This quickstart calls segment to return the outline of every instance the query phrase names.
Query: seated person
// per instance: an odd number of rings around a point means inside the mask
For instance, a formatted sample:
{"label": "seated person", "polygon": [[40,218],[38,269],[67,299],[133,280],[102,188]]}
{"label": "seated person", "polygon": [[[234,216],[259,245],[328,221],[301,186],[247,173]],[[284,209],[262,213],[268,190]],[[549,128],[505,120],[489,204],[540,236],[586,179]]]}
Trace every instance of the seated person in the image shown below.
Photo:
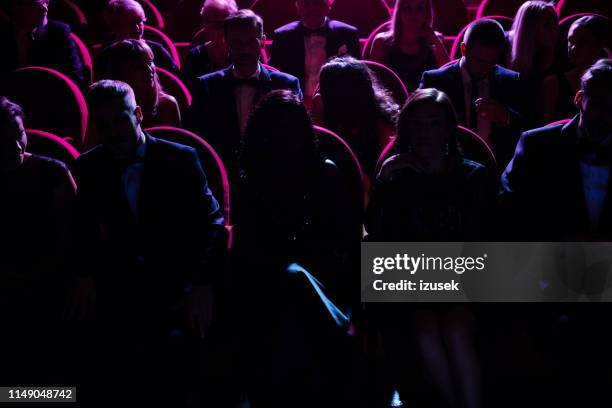
{"label": "seated person", "polygon": [[519,240],[537,241],[578,240],[600,240],[609,241],[612,237],[612,208],[610,198],[610,171],[612,164],[612,60],[599,60],[582,75],[580,90],[576,94],[575,101],[580,113],[567,124],[541,128],[525,132],[521,137],[512,160],[502,176],[502,197],[507,216],[509,231]]}
{"label": "seated person", "polygon": [[542,103],[541,124],[547,124],[555,121],[574,117],[578,112],[578,108],[574,102],[574,98],[580,87],[580,80],[585,71],[589,68],[604,54],[612,54],[606,47],[612,31],[609,20],[600,16],[593,15],[580,17],[572,24],[568,32],[567,41],[568,58],[573,68],[566,72],[560,72],[549,76],[545,79],[542,90]]}
{"label": "seated person", "polygon": [[357,30],[353,27],[338,21],[332,20],[327,17],[331,10],[333,0],[296,0],[296,5],[300,21],[293,22],[275,30],[269,64],[300,79],[307,106],[317,89],[319,72],[322,65],[330,58],[347,54],[359,59],[361,55]]}
{"label": "seated person", "polygon": [[[398,134],[395,146],[397,154],[385,161],[374,185],[365,219],[365,228],[370,241],[422,241],[431,242],[487,240],[495,194],[494,177],[483,166],[462,157],[457,142],[457,120],[452,103],[446,95],[436,89],[420,89],[411,94],[398,119]],[[478,359],[474,345],[475,316],[473,308],[464,304],[429,304],[415,305],[389,304],[371,305],[381,329],[383,343],[387,354],[393,356],[389,364],[392,372],[403,385],[409,377],[410,361],[406,356],[407,345],[415,342],[422,370],[418,372],[429,380],[446,406],[479,407],[482,386]]]}
{"label": "seated person", "polygon": [[199,77],[219,70],[225,68],[230,64],[223,36],[223,24],[225,19],[231,14],[239,10],[234,0],[206,0],[201,11],[203,26],[206,36],[205,43],[196,46],[189,50],[182,68],[182,77],[186,85],[191,89],[195,80]]}
{"label": "seated person", "polygon": [[322,67],[320,77],[320,89],[313,101],[313,115],[315,123],[331,130],[336,133],[348,143],[358,158],[366,175],[372,178],[377,160],[384,147],[389,143],[391,135],[395,133],[395,118],[399,109],[388,92],[380,86],[376,79],[365,64],[351,57],[338,57],[328,62]]}
{"label": "seated person", "polygon": [[70,36],[70,27],[63,23],[47,19],[49,0],[10,0],[8,10],[9,24],[0,27],[0,52],[2,56],[0,60],[0,74],[5,75],[19,68],[27,66],[42,66],[57,70],[66,75],[82,88],[86,87],[88,80],[76,45]]}
{"label": "seated person", "polygon": [[138,104],[143,111],[144,119],[142,125],[143,129],[154,126],[181,126],[181,115],[177,101],[174,97],[165,93],[162,88],[157,74],[152,51],[144,41],[131,39],[117,42],[106,48],[101,54],[96,67],[96,74],[97,80],[106,79],[118,80],[127,83],[133,89]]}
{"label": "seated person", "polygon": [[519,9],[515,17],[512,29],[508,34],[510,45],[507,67],[519,73],[527,94],[522,97],[525,102],[524,112],[529,119],[530,125],[538,122],[541,108],[540,101],[540,93],[545,77],[552,73],[559,28],[557,14],[553,4],[543,1],[527,1]]}
{"label": "seated person", "polygon": [[260,54],[265,42],[263,31],[263,20],[250,10],[243,9],[229,16],[224,23],[224,37],[232,65],[225,69],[198,78],[193,87],[193,100],[189,116],[189,128],[210,142],[220,155],[230,174],[231,183],[237,174],[239,149],[251,109],[261,97],[275,89],[289,89],[301,96],[301,92],[298,79],[290,75],[269,70],[259,63]]}
{"label": "seated person", "polygon": [[435,69],[443,65],[449,61],[449,56],[445,49],[442,35],[434,31],[431,27],[433,21],[431,0],[400,0],[395,3],[392,20],[392,24],[389,30],[380,33],[374,38],[370,59],[386,66],[393,70],[402,80],[409,92],[418,88],[423,71]]}
{"label": "seated person", "polygon": [[239,370],[247,378],[248,398],[253,406],[272,407],[283,406],[292,395],[300,395],[300,401],[290,403],[292,407],[357,406],[346,399],[356,396],[353,388],[346,388],[351,378],[350,338],[346,334],[348,320],[346,307],[340,308],[333,304],[347,288],[350,270],[346,262],[350,249],[359,243],[361,227],[360,212],[349,211],[357,206],[351,204],[342,174],[333,162],[321,158],[308,114],[299,97],[287,90],[277,90],[266,95],[255,109],[248,123],[241,160],[241,176],[236,195],[235,240],[232,250],[234,302],[239,320],[233,324],[240,347]]}
{"label": "seated person", "polygon": [[[131,402],[156,401],[169,404],[187,384],[192,361],[187,358],[175,358],[176,348],[187,348],[187,335],[199,337],[205,335],[212,321],[212,306],[215,286],[222,274],[226,244],[226,233],[220,207],[208,187],[206,176],[194,149],[154,138],[142,131],[143,111],[136,103],[133,91],[127,84],[118,81],[104,80],[92,85],[87,96],[89,111],[101,143],[78,158],[74,172],[79,186],[77,197],[78,244],[75,271],[78,279],[67,306],[67,317],[86,317],[92,321],[94,334],[88,349],[91,354],[89,385],[97,389],[96,398],[108,403],[100,390],[109,386],[108,381],[118,384],[131,384],[132,391],[121,395]],[[158,387],[161,391],[150,396],[144,395],[149,387]],[[105,375],[111,368],[115,374],[110,381]],[[133,393],[134,388],[143,392]]]}
{"label": "seated person", "polygon": [[[115,42],[128,39],[142,40],[143,39],[146,16],[143,8],[136,0],[111,0],[105,8],[103,15],[104,21],[110,32],[110,38],[105,39],[105,44],[109,45]],[[154,55],[154,61],[157,66],[165,69],[175,74],[178,74],[178,68],[174,60],[169,51],[162,44],[149,40],[144,40],[151,49]]]}
{"label": "seated person", "polygon": [[461,47],[462,56],[461,60],[444,68],[425,72],[421,81],[420,88],[435,88],[445,93],[452,101],[457,113],[460,124],[473,130],[492,148],[498,163],[503,168],[511,158],[524,122],[522,114],[522,83],[518,73],[502,68],[496,64],[505,46],[505,35],[500,23],[490,19],[480,19],[470,25],[465,34]]}
{"label": "seated person", "polygon": [[[0,322],[10,328],[3,333],[3,344],[7,348],[2,354],[4,368],[0,380],[5,382],[18,381],[22,383],[45,381],[41,376],[46,369],[44,364],[50,364],[44,353],[50,352],[52,333],[56,332],[58,320],[62,310],[62,293],[73,242],[70,235],[71,216],[76,190],[72,176],[64,164],[59,161],[25,152],[28,142],[24,127],[24,117],[21,107],[0,96],[0,188],[1,194],[0,207],[2,247],[0,259]],[[37,352],[30,356],[32,350],[38,350],[42,355]]]}

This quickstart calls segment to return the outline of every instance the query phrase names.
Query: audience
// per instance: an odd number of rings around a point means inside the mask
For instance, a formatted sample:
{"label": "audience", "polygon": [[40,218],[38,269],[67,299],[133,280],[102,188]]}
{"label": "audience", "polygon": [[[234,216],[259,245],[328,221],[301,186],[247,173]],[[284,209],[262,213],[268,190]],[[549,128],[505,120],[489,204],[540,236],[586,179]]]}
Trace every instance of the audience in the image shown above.
{"label": "audience", "polygon": [[27,66],[41,66],[54,69],[66,75],[76,83],[79,87],[84,88],[87,83],[86,75],[76,46],[70,35],[70,27],[62,23],[47,19],[49,0],[8,0],[9,25],[0,26],[0,52],[3,56],[0,60],[0,75],[4,76],[16,69]]}
{"label": "audience", "polygon": [[223,27],[225,19],[230,15],[238,10],[235,0],[206,0],[202,8],[201,12],[206,38],[205,42],[190,49],[185,59],[182,71],[182,76],[189,89],[192,89],[194,83],[198,77],[226,68],[229,64],[227,53],[227,48],[225,44]]}
{"label": "audience", "polygon": [[545,80],[543,85],[541,103],[541,123],[546,124],[554,121],[573,117],[578,113],[578,109],[574,102],[574,98],[580,87],[580,80],[585,71],[591,66],[603,55],[611,51],[606,49],[612,31],[609,20],[601,16],[591,15],[579,18],[570,27],[567,38],[567,54],[572,67],[569,71],[556,73],[548,76]]}
{"label": "audience", "polygon": [[418,88],[423,71],[435,69],[443,65],[449,61],[449,57],[444,45],[443,35],[432,30],[433,12],[431,0],[398,0],[395,5],[390,29],[377,35],[374,39],[370,59],[387,66],[400,76],[409,92]]}
{"label": "audience", "polygon": [[49,341],[54,335],[61,310],[61,295],[72,248],[72,241],[70,232],[72,207],[75,195],[75,185],[71,175],[64,164],[55,160],[26,152],[28,142],[24,127],[24,115],[20,107],[4,97],[0,97],[0,189],[2,198],[0,202],[0,235],[3,239],[0,260],[0,320],[7,328],[3,333],[3,344],[6,349],[2,354],[3,368],[0,380],[7,384],[17,380],[22,384],[33,382],[45,383],[48,379],[44,375],[49,373],[50,356],[44,354],[53,352]]}
{"label": "audience", "polygon": [[144,117],[142,124],[143,129],[154,126],[181,126],[181,115],[177,101],[174,97],[165,93],[162,88],[156,70],[153,53],[145,41],[132,39],[117,42],[108,47],[101,53],[96,66],[96,76],[98,80],[107,79],[122,81],[128,84],[133,90],[138,104],[142,109]]}
{"label": "audience", "polygon": [[296,0],[296,6],[300,20],[286,25],[275,30],[270,62],[272,66],[297,77],[300,81],[307,105],[315,94],[318,84],[319,71],[324,63],[330,58],[335,56],[350,55],[359,59],[361,55],[357,29],[344,23],[327,18],[331,10],[333,0]]}
{"label": "audience", "polygon": [[547,127],[526,132],[522,135],[513,158],[502,176],[502,196],[508,211],[508,226],[517,238],[523,239],[548,241],[565,240],[609,240],[612,236],[611,209],[607,198],[610,182],[610,167],[612,163],[612,60],[599,60],[582,75],[580,89],[574,98],[579,114],[568,124]]}
{"label": "audience", "polygon": [[[113,0],[108,3],[103,13],[103,19],[109,30],[109,36],[106,40],[107,45],[114,43],[118,41],[131,39],[138,40],[143,40],[145,29],[146,16],[143,7],[136,0]],[[145,41],[154,54],[154,60],[156,65],[178,75],[178,68],[174,60],[169,51],[161,44],[151,40],[145,39]]]}
{"label": "audience", "polygon": [[395,118],[399,110],[389,93],[379,85],[375,78],[365,64],[351,57],[338,57],[328,62],[322,67],[320,75],[320,89],[313,102],[313,115],[317,123],[335,132],[347,142],[357,156],[367,176],[372,178],[377,160],[383,148],[389,143],[391,136],[395,131]]}
{"label": "audience", "polygon": [[227,17],[224,23],[224,37],[232,65],[225,69],[198,78],[193,87],[193,100],[189,120],[189,127],[208,140],[221,156],[232,177],[236,175],[238,163],[238,154],[251,108],[263,96],[274,89],[289,89],[301,96],[301,92],[298,79],[290,75],[269,70],[259,63],[260,52],[266,42],[261,18],[249,10],[241,10]]}
{"label": "audience", "polygon": [[524,111],[531,125],[537,123],[540,115],[540,92],[545,77],[552,73],[557,41],[558,25],[558,19],[554,5],[543,1],[526,1],[519,9],[514,20],[512,29],[508,35],[511,47],[507,66],[520,74],[527,92],[524,98],[525,102]]}
{"label": "audience", "polygon": [[358,392],[348,388],[351,371],[347,310],[342,311],[331,301],[347,283],[346,257],[351,246],[360,240],[360,214],[351,214],[348,190],[340,172],[333,162],[321,158],[309,116],[299,97],[287,90],[277,90],[270,93],[262,99],[249,120],[241,158],[241,177],[237,192],[237,208],[234,228],[236,239],[233,247],[234,303],[237,310],[236,334],[241,345],[243,372],[250,392],[249,398],[254,407],[284,406],[289,399],[293,407],[346,406],[348,397],[358,398]]}
{"label": "audience", "polygon": [[[401,111],[398,121],[398,134],[394,145],[397,154],[385,161],[374,185],[365,220],[365,228],[368,234],[368,240],[384,242],[428,242],[487,241],[495,195],[495,187],[490,173],[482,165],[462,158],[457,141],[457,118],[451,101],[445,94],[434,89],[421,89],[412,94]],[[447,406],[481,407],[481,381],[478,360],[473,344],[474,316],[472,310],[462,305],[450,306],[437,304],[413,308],[401,307],[376,307],[382,331],[385,350],[392,356],[401,356],[410,342],[411,331],[396,323],[412,315],[417,351],[423,367],[423,374],[436,388]],[[404,377],[408,376],[409,366],[405,355],[391,362]]]}
{"label": "audience", "polygon": [[[225,240],[225,231],[220,207],[208,188],[206,177],[194,149],[153,138],[140,129],[144,116],[129,85],[116,81],[104,80],[91,85],[87,98],[93,125],[101,139],[101,144],[80,156],[76,163],[75,176],[79,187],[77,197],[78,244],[76,253],[79,259],[75,269],[78,279],[67,306],[67,318],[96,318],[92,343],[89,347],[90,359],[89,367],[93,374],[94,394],[97,401],[108,401],[120,395],[128,401],[171,404],[189,383],[190,366],[195,361],[187,354],[179,358],[176,353],[184,352],[186,344],[177,333],[181,328],[197,335],[205,335],[212,321],[213,285],[223,272]],[[117,386],[117,393],[109,394],[101,391],[110,386],[109,381]],[[145,391],[154,386],[158,391],[154,395]],[[106,376],[109,371],[115,373],[111,378]],[[130,361],[126,370],[121,369]]]}
{"label": "audience", "polygon": [[523,98],[523,86],[518,73],[502,68],[496,64],[504,48],[505,38],[503,29],[499,23],[490,19],[480,19],[471,24],[465,33],[461,47],[462,59],[442,69],[424,72],[419,88],[435,88],[448,95],[456,109],[460,124],[474,130],[492,149],[500,166],[505,166],[511,158],[524,121],[522,114]]}

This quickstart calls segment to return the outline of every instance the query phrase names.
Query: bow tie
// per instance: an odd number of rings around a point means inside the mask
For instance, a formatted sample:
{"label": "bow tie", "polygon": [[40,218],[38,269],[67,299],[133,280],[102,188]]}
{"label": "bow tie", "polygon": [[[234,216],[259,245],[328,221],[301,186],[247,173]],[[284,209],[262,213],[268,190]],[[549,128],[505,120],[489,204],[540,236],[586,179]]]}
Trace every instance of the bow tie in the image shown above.
{"label": "bow tie", "polygon": [[235,87],[241,86],[245,86],[258,87],[259,83],[259,79],[257,78],[247,78],[245,79],[233,77],[232,82]]}
{"label": "bow tie", "polygon": [[310,29],[306,27],[303,27],[303,31],[305,36],[309,36],[316,35],[325,36],[327,32],[327,28],[328,27],[324,26],[316,29]]}

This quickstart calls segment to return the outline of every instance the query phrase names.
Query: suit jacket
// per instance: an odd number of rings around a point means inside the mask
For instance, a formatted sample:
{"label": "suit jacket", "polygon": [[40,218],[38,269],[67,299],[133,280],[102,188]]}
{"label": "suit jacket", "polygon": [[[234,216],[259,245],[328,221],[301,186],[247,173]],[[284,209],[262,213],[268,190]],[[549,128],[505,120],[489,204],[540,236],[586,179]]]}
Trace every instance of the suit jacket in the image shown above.
{"label": "suit jacket", "polygon": [[[491,130],[492,148],[496,156],[498,164],[502,170],[511,159],[524,124],[523,112],[521,100],[523,85],[518,73],[501,67],[497,65],[489,76],[490,93],[492,98],[503,104],[510,111],[511,119],[510,126],[499,126],[492,124]],[[447,94],[455,107],[460,124],[469,127],[466,123],[465,112],[464,87],[459,61],[445,68],[423,72],[420,88],[434,88]]]}
{"label": "suit jacket", "polygon": [[178,288],[190,283],[207,283],[213,280],[221,265],[225,243],[224,219],[218,203],[208,188],[207,180],[195,150],[189,147],[157,139],[147,135],[145,155],[142,159],[143,167],[137,217],[130,211],[121,179],[122,171],[114,163],[104,145],[99,145],[79,157],[74,172],[79,187],[77,195],[77,217],[79,224],[81,267],[100,281],[110,282],[111,287],[120,278],[123,282],[140,281],[156,282],[156,287]]}
{"label": "suit jacket", "polygon": [[[192,105],[187,120],[188,127],[211,143],[223,160],[231,176],[236,172],[241,139],[240,129],[233,82],[232,66],[225,69],[198,78],[194,84]],[[255,104],[263,96],[273,90],[288,89],[301,96],[301,91],[298,79],[290,75],[271,71],[262,66],[255,98]]]}
{"label": "suit jacket", "polygon": [[[281,70],[297,77],[302,85],[305,86],[305,58],[304,27],[301,21],[296,21],[279,28],[274,33],[272,49],[269,64]],[[341,48],[346,46],[346,53],[356,58],[361,58],[357,28],[338,21],[328,19],[325,26],[326,39],[327,59],[338,55]]]}
{"label": "suit jacket", "polygon": [[[71,30],[68,25],[53,20],[49,20],[45,26],[41,27],[34,32],[30,49],[24,66],[42,66],[60,71],[74,81],[81,89],[85,88],[87,81],[82,61],[75,43],[70,37]],[[17,46],[14,29],[10,24],[0,28],[0,63],[0,74],[5,75],[22,66],[18,66]]]}
{"label": "suit jacket", "polygon": [[[612,237],[612,192],[609,184],[598,228],[594,231],[590,231],[588,212],[584,192],[580,164],[580,155],[578,147],[578,115],[573,120],[565,125],[550,126],[525,132],[518,143],[514,157],[502,175],[501,197],[511,229],[515,237],[524,240],[551,240],[579,238],[592,233],[608,240]],[[612,154],[609,162],[612,166]]]}

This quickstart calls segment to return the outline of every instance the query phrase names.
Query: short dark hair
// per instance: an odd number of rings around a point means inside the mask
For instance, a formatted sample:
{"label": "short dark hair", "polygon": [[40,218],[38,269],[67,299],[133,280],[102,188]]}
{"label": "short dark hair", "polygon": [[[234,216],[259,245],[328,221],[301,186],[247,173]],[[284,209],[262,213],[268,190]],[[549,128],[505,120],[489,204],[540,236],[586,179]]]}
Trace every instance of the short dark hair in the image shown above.
{"label": "short dark hair", "polygon": [[591,95],[594,89],[602,89],[608,92],[612,92],[612,59],[600,59],[584,73],[581,79],[581,90],[587,95]]}
{"label": "short dark hair", "polygon": [[132,88],[127,84],[123,82],[114,80],[101,80],[91,85],[86,96],[87,105],[90,110],[100,106],[104,106],[113,101],[120,99],[125,99],[127,98],[134,103],[134,107],[136,107],[135,97]]}
{"label": "short dark hair", "polygon": [[602,16],[596,15],[589,15],[578,18],[571,26],[582,26],[588,29],[598,41],[609,41],[611,33],[610,21],[606,18]]}
{"label": "short dark hair", "polygon": [[20,118],[23,120],[25,117],[22,108],[18,105],[12,102],[7,98],[3,96],[0,96],[0,126],[4,126],[8,124],[16,118]]}
{"label": "short dark hair", "polygon": [[468,49],[476,45],[480,45],[486,47],[503,47],[506,41],[504,29],[499,22],[491,19],[479,19],[470,24],[464,35],[463,41]]}
{"label": "short dark hair", "polygon": [[232,26],[236,26],[238,25],[245,26],[249,25],[254,27],[257,29],[259,38],[263,37],[263,22],[262,18],[251,10],[247,9],[241,9],[231,14],[225,19],[224,24],[224,34],[227,35],[228,29]]}

